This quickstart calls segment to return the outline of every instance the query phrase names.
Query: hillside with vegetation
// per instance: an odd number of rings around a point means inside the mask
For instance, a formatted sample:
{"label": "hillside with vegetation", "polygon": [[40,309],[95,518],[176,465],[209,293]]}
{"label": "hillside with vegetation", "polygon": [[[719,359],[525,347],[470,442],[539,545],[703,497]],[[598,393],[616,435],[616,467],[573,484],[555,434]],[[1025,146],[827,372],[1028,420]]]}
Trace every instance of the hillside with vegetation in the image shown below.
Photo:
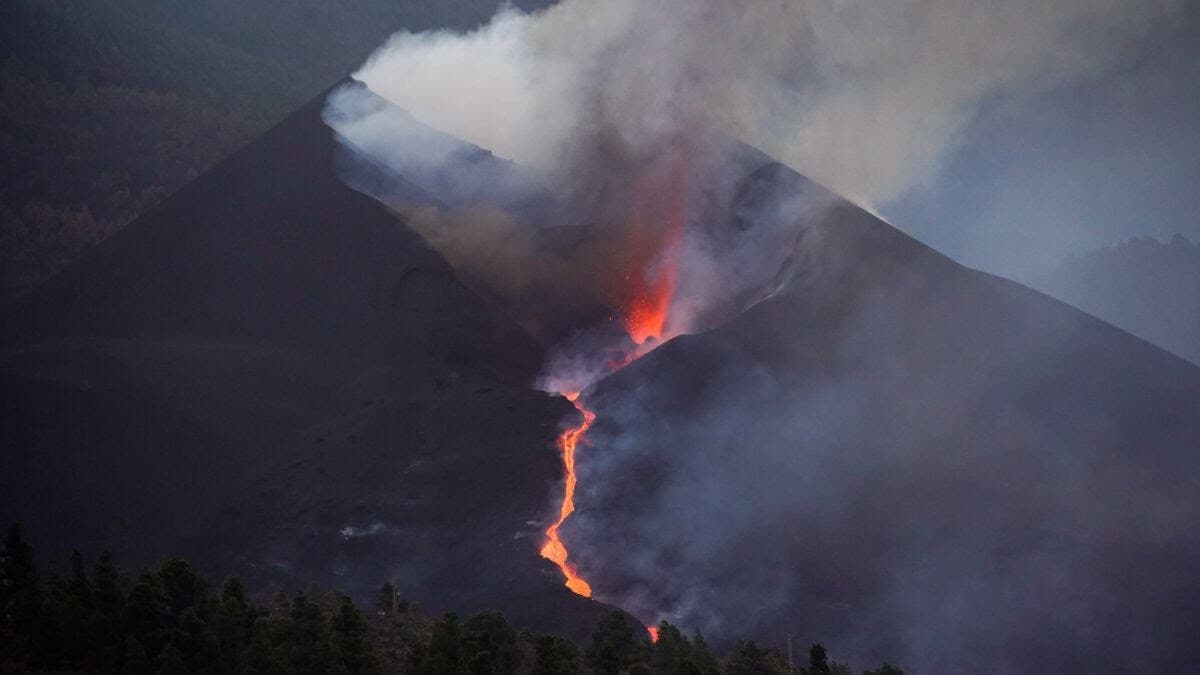
{"label": "hillside with vegetation", "polygon": [[120,228],[298,106],[356,68],[395,29],[470,28],[491,17],[499,3],[495,0],[453,0],[431,4],[414,0],[368,0],[352,3],[328,3],[315,0],[268,0],[251,4],[219,0],[143,2],[139,0],[14,0],[0,5],[0,208],[0,304],[16,296],[75,260],[82,252]]}
{"label": "hillside with vegetation", "polygon": [[[0,672],[241,673],[355,673],[506,674],[641,673],[659,675],[759,674],[782,673],[850,675],[848,666],[829,659],[824,647],[814,643],[808,651],[808,667],[790,668],[784,652],[739,640],[723,659],[714,656],[699,631],[688,637],[664,620],[657,628],[659,638],[654,642],[622,612],[612,612],[596,627],[591,643],[583,649],[563,637],[514,629],[499,612],[483,612],[462,620],[451,612],[435,618],[400,598],[390,583],[382,585],[372,609],[361,611],[349,596],[315,587],[289,595],[281,593],[262,601],[249,597],[240,579],[230,576],[218,589],[183,559],[168,559],[134,577],[117,569],[112,554],[102,553],[89,571],[80,552],[72,553],[67,574],[40,577],[33,549],[16,525],[9,528],[0,547]],[[886,664],[863,675],[904,675],[901,669]]]}

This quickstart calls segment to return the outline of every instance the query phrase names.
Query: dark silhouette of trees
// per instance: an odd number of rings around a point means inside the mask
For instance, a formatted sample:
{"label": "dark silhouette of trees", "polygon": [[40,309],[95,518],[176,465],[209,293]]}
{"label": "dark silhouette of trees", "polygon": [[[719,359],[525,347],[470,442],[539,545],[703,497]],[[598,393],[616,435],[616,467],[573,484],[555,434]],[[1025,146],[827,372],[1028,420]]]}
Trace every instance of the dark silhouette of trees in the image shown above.
{"label": "dark silhouette of trees", "polygon": [[427,647],[418,650],[414,659],[415,671],[429,673],[433,675],[461,675],[467,673],[462,642],[462,628],[456,613],[446,613],[434,624],[431,638]]}
{"label": "dark silhouette of trees", "polygon": [[484,612],[471,617],[464,625],[464,642],[469,673],[476,674],[508,675],[516,672],[522,661],[522,655],[518,646],[518,635],[500,612]]}
{"label": "dark silhouette of trees", "polygon": [[789,672],[786,656],[777,650],[759,647],[754,641],[740,640],[734,646],[725,660],[724,672],[730,675],[781,675]]}
{"label": "dark silhouette of trees", "polygon": [[614,675],[628,671],[636,664],[646,665],[649,658],[649,637],[645,630],[632,621],[625,613],[613,611],[602,620],[593,635],[592,643],[587,652],[587,663],[595,673],[603,675]]}
{"label": "dark silhouette of trees", "polygon": [[67,576],[39,580],[31,547],[22,538],[19,526],[10,527],[0,550],[0,633],[0,663],[23,663],[21,670],[71,670],[143,673],[244,672],[371,672],[377,663],[365,620],[347,597],[340,597],[335,606],[325,607],[304,594],[297,595],[282,612],[270,612],[251,603],[240,580],[229,579],[215,598],[206,580],[186,561],[171,558],[133,578],[118,572],[109,553],[100,554],[89,578],[82,554],[72,553]]}
{"label": "dark silhouette of trees", "polygon": [[578,650],[575,644],[563,637],[550,635],[541,635],[534,638],[535,648],[535,661],[533,667],[533,675],[574,675],[582,671],[582,664]]}
{"label": "dark silhouette of trees", "polygon": [[35,565],[33,548],[24,541],[20,526],[15,523],[7,530],[0,555],[0,617],[18,629],[28,631],[35,617],[40,594],[40,584]]}
{"label": "dark silhouette of trees", "polygon": [[810,646],[808,671],[809,675],[820,675],[829,673],[830,671],[826,649],[820,643],[815,643]]}
{"label": "dark silhouette of trees", "polygon": [[657,626],[658,638],[652,648],[651,663],[654,673],[661,675],[709,675],[722,672],[716,660],[709,651],[708,645],[698,630],[690,640],[676,627],[664,620]]}
{"label": "dark silhouette of trees", "polygon": [[[0,547],[0,668],[6,672],[61,671],[140,673],[349,673],[406,672],[436,675],[569,675],[584,674],[697,675],[789,673],[788,662],[781,652],[749,641],[738,641],[723,662],[714,657],[699,630],[690,639],[666,620],[659,623],[654,644],[645,629],[625,613],[614,610],[599,622],[583,659],[576,645],[564,637],[516,631],[500,612],[481,612],[462,621],[452,612],[432,620],[411,603],[397,601],[395,587],[386,583],[376,598],[378,609],[364,617],[350,597],[313,588],[290,597],[281,593],[266,603],[252,601],[239,578],[227,578],[218,591],[185,560],[170,558],[134,577],[120,572],[107,552],[100,554],[89,575],[83,554],[72,552],[67,574],[43,579],[38,575],[34,553],[17,525],[9,528]],[[794,671],[803,674],[850,675],[846,665],[830,661],[823,646],[811,646],[808,667]],[[887,663],[863,675],[903,675],[903,671]]]}
{"label": "dark silhouette of trees", "polygon": [[341,663],[351,672],[368,672],[376,663],[369,639],[368,628],[362,615],[348,596],[342,596],[336,613],[332,618],[331,626],[333,639],[335,662]]}

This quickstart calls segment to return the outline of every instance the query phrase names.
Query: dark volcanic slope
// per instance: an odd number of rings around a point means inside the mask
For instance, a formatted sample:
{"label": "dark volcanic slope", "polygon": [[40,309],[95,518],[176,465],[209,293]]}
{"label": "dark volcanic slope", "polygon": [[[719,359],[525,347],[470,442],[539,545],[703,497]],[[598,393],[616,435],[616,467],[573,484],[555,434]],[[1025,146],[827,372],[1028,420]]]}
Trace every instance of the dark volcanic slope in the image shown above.
{"label": "dark volcanic slope", "polygon": [[213,572],[245,574],[260,585],[320,581],[361,593],[393,577],[407,595],[432,606],[468,611],[486,606],[502,608],[518,622],[581,634],[600,606],[574,598],[536,551],[560,470],[552,439],[571,406],[526,388],[541,356],[526,335],[460,284],[442,260],[376,202],[343,186],[333,173],[334,140],[320,119],[324,95],[186,188],[0,318],[0,446],[0,521],[23,521],[47,558],[60,559],[74,545],[90,553],[109,545],[131,565],[165,554],[188,553]]}
{"label": "dark volcanic slope", "polygon": [[756,633],[832,644],[859,664],[887,657],[919,672],[1186,672],[1200,663],[1200,499],[1200,369],[1086,314],[1017,284],[961,267],[857,208],[841,203],[811,225],[803,244],[807,267],[785,290],[715,331],[677,339],[600,384],[587,396],[599,419],[590,436],[595,446],[581,457],[579,514],[566,533],[569,545],[597,593],[644,617],[660,610],[724,638]]}

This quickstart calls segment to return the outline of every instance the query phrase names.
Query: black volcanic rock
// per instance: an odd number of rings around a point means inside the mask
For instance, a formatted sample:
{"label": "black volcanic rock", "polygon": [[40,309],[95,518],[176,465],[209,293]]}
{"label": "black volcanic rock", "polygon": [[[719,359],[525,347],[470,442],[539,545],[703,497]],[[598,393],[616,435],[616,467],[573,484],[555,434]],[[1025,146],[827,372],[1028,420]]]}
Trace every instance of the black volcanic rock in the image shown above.
{"label": "black volcanic rock", "polygon": [[658,614],[724,640],[750,635],[824,643],[859,665],[890,658],[917,672],[1185,672],[1200,662],[1196,620],[1200,586],[1200,368],[1058,301],[1006,280],[964,268],[852,205],[840,201],[811,222],[800,243],[806,267],[781,291],[713,331],[677,338],[584,393],[598,417],[580,461],[579,511],[564,536],[596,592],[647,620]]}
{"label": "black volcanic rock", "polygon": [[502,609],[518,624],[585,637],[602,607],[565,590],[557,569],[536,555],[562,473],[553,440],[571,405],[528,388],[542,357],[534,341],[459,282],[444,261],[379,203],[344,186],[334,174],[335,142],[321,118],[323,95],[127,228],[0,317],[0,446],[0,521],[22,521],[46,560],[63,560],[72,546],[93,554],[108,546],[132,566],[169,554],[189,555],[213,574],[241,573],[257,588],[299,588],[314,580],[363,595],[388,580],[431,609]]}

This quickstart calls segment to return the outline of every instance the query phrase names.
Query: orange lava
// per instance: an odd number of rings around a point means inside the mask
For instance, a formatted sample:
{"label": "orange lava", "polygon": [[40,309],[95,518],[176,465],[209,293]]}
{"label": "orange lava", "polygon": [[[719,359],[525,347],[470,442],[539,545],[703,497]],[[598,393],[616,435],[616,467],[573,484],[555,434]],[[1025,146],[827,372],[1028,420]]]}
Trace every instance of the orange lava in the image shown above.
{"label": "orange lava", "polygon": [[574,510],[574,495],[577,482],[575,467],[575,452],[579,442],[595,420],[595,414],[583,406],[579,399],[580,392],[568,392],[563,395],[574,404],[583,417],[583,421],[578,425],[564,430],[558,437],[557,444],[561,452],[566,475],[565,489],[559,517],[545,532],[547,539],[540,552],[541,556],[552,561],[560,568],[566,579],[565,585],[574,592],[585,597],[591,597],[592,592],[589,584],[579,576],[575,567],[567,561],[568,552],[557,531]]}
{"label": "orange lava", "polygon": [[[634,348],[607,363],[609,371],[619,370],[676,334],[669,324],[671,304],[675,296],[686,213],[686,157],[681,144],[637,181],[633,191],[628,235],[616,257],[619,263],[613,266],[605,284],[609,298],[622,315],[622,321]],[[546,540],[540,551],[541,556],[555,563],[564,574],[566,587],[579,595],[590,598],[593,590],[568,560],[568,550],[559,535],[559,529],[575,509],[574,499],[577,483],[575,456],[577,447],[596,419],[595,413],[582,404],[579,391],[561,392],[583,416],[582,422],[561,432],[557,440],[566,474],[564,494],[558,519],[545,531]],[[658,639],[657,627],[647,627],[652,639]]]}
{"label": "orange lava", "polygon": [[659,631],[657,627],[653,626],[647,626],[647,630],[650,636],[652,643],[656,643],[659,638]]}
{"label": "orange lava", "polygon": [[670,306],[676,290],[685,214],[685,166],[683,154],[677,150],[671,154],[665,169],[643,177],[635,191],[630,235],[624,257],[626,266],[622,286],[624,323],[627,332],[635,345],[642,345],[650,339],[662,340],[666,329]]}
{"label": "orange lava", "polygon": [[677,266],[673,262],[663,266],[656,277],[648,282],[646,292],[637,296],[631,301],[625,321],[626,330],[634,343],[640,346],[650,339],[661,339],[665,329],[670,303],[674,293],[677,274]]}

